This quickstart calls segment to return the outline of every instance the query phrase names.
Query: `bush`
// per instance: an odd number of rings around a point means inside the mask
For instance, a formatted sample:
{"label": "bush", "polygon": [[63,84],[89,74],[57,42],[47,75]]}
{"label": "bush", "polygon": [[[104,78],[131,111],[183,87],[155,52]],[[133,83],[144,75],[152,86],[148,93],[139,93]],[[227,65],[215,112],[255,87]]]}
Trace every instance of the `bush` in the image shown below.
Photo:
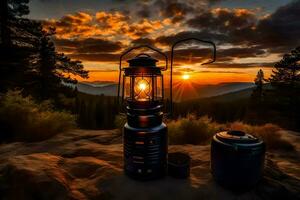
{"label": "bush", "polygon": [[232,130],[240,130],[253,135],[261,139],[265,142],[268,149],[274,149],[274,150],[278,149],[290,151],[290,150],[294,150],[294,146],[287,141],[282,138],[280,133],[278,131],[282,129],[278,126],[270,123],[264,125],[258,126],[253,126],[239,122],[235,122],[228,125],[228,128]]}
{"label": "bush", "polygon": [[182,118],[177,120],[171,121],[168,124],[168,130],[169,140],[170,144],[204,144],[208,142],[215,133],[221,130],[221,126],[219,124],[212,122],[211,118],[205,117],[197,118],[193,115],[189,115],[185,118]]}
{"label": "bush", "polygon": [[0,140],[15,140],[36,141],[46,139],[58,133],[69,129],[75,127],[75,117],[69,113],[61,111],[54,111],[52,106],[49,101],[45,101],[39,104],[35,103],[30,96],[26,97],[22,96],[20,91],[10,91],[1,97],[0,106]]}
{"label": "bush", "polygon": [[173,120],[168,123],[168,130],[169,140],[170,144],[207,144],[211,139],[214,134],[220,131],[227,130],[239,130],[255,136],[263,140],[266,144],[268,149],[277,150],[277,149],[290,151],[289,150],[294,150],[294,146],[287,141],[283,139],[278,131],[282,129],[278,126],[273,124],[267,124],[259,126],[255,126],[243,123],[244,122],[236,122],[225,124],[220,124],[213,122],[210,118],[206,117],[197,118],[193,115],[189,115],[185,118],[181,118],[177,120]]}

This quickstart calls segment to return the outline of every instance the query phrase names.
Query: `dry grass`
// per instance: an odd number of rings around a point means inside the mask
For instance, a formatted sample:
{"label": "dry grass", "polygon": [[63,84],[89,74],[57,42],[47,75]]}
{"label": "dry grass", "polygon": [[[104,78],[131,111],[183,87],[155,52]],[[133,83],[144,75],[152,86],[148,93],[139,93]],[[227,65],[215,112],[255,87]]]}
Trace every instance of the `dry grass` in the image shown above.
{"label": "dry grass", "polygon": [[294,150],[294,146],[287,141],[283,139],[278,131],[282,129],[278,126],[270,123],[259,126],[255,126],[246,124],[242,122],[235,122],[233,123],[227,125],[227,126],[229,130],[240,130],[253,135],[263,140],[266,144],[268,149],[272,149],[274,150],[278,149],[285,150]]}
{"label": "dry grass", "polygon": [[273,150],[277,150],[277,149],[290,151],[294,149],[293,145],[287,141],[283,139],[278,131],[282,129],[278,126],[273,124],[267,124],[259,126],[255,126],[243,123],[244,122],[236,122],[225,124],[220,124],[213,122],[210,118],[206,117],[202,117],[198,118],[193,115],[189,115],[188,117],[170,121],[168,124],[169,133],[169,140],[170,144],[208,144],[214,134],[220,131],[227,130],[240,130],[253,135],[263,140],[266,144],[268,149]]}
{"label": "dry grass", "polygon": [[221,130],[221,126],[218,124],[214,122],[209,118],[208,117],[204,117],[198,118],[193,115],[190,115],[185,118],[178,119],[178,120],[169,121],[168,126],[169,140],[170,144],[203,144],[208,143],[213,135],[217,132]]}
{"label": "dry grass", "polygon": [[31,97],[22,97],[21,92],[19,91],[10,91],[3,96],[2,96],[0,104],[0,139],[35,141],[46,139],[58,133],[74,127],[76,125],[75,121],[75,117],[69,113],[65,112],[54,111],[50,102],[44,102],[40,104],[35,103]]}

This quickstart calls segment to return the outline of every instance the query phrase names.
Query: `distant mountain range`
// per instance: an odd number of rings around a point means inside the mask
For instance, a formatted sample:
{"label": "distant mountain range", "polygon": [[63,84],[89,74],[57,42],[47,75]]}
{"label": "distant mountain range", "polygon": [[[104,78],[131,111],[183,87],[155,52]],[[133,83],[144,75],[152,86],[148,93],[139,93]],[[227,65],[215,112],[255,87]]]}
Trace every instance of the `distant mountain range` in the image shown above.
{"label": "distant mountain range", "polygon": [[221,83],[213,85],[202,85],[194,83],[187,84],[182,86],[173,87],[173,99],[178,102],[186,101],[189,100],[206,98],[211,97],[218,96],[230,93],[236,92],[247,89],[255,87],[255,83],[245,82],[231,82],[229,83]]}
{"label": "distant mountain range", "polygon": [[241,90],[228,93],[217,96],[208,97],[206,98],[202,98],[202,99],[207,101],[222,102],[229,102],[239,100],[245,99],[249,99],[251,97],[253,90],[253,88],[246,88],[248,89],[243,89]]}
{"label": "distant mountain range", "polygon": [[[232,82],[230,83],[222,83],[214,85],[202,85],[194,83],[190,83],[185,85],[175,85],[174,83],[173,89],[173,97],[175,101],[179,102],[188,100],[205,98],[227,94],[236,92],[255,87],[254,83],[246,82]],[[75,85],[69,85],[72,87],[77,87],[78,91],[89,94],[95,95],[116,96],[117,92],[118,85],[113,82],[79,82]],[[168,87],[165,91],[167,97],[169,93]]]}
{"label": "distant mountain range", "polygon": [[98,95],[113,96],[117,96],[117,92],[118,86],[119,85],[114,82],[78,82],[76,86],[77,86],[78,91],[89,94],[94,95]]}

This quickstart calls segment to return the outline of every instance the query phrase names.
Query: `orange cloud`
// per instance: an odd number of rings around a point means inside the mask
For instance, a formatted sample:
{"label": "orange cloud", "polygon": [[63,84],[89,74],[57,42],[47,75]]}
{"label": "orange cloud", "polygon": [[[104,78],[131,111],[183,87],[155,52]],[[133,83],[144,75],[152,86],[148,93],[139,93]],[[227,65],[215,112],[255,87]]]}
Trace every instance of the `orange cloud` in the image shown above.
{"label": "orange cloud", "polygon": [[46,29],[50,27],[56,27],[56,37],[62,39],[82,38],[95,37],[104,37],[108,39],[114,39],[118,38],[118,40],[123,39],[129,40],[133,39],[137,39],[143,36],[145,36],[159,30],[161,30],[165,27],[170,25],[171,21],[167,18],[161,21],[157,20],[144,19],[137,21],[135,21],[128,16],[120,12],[113,12],[99,11],[93,15],[89,13],[81,12],[76,13],[67,15],[58,20],[53,19],[43,22]]}

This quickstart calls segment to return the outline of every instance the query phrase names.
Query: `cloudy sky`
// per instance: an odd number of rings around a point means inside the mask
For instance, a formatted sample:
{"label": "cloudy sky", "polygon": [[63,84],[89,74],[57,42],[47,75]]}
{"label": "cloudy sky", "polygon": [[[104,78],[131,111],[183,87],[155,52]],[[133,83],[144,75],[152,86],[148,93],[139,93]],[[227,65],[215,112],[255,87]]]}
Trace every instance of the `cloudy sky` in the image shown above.
{"label": "cloudy sky", "polygon": [[55,26],[57,33],[55,40],[58,51],[65,52],[72,58],[82,60],[86,68],[91,70],[89,81],[117,81],[118,58],[120,53],[131,46],[141,44],[150,44],[169,54],[170,45],[179,39],[187,37],[197,37],[201,39],[214,41],[217,45],[217,62],[211,65],[200,65],[211,57],[210,51],[207,46],[195,42],[177,47],[175,63],[176,63],[175,77],[178,81],[183,74],[189,74],[192,80],[201,84],[227,82],[252,82],[258,69],[262,68],[267,76],[271,73],[273,62],[278,61],[283,54],[300,45],[300,0],[220,0],[78,0],[31,0],[30,5],[31,12],[29,18],[43,20],[46,27]]}

